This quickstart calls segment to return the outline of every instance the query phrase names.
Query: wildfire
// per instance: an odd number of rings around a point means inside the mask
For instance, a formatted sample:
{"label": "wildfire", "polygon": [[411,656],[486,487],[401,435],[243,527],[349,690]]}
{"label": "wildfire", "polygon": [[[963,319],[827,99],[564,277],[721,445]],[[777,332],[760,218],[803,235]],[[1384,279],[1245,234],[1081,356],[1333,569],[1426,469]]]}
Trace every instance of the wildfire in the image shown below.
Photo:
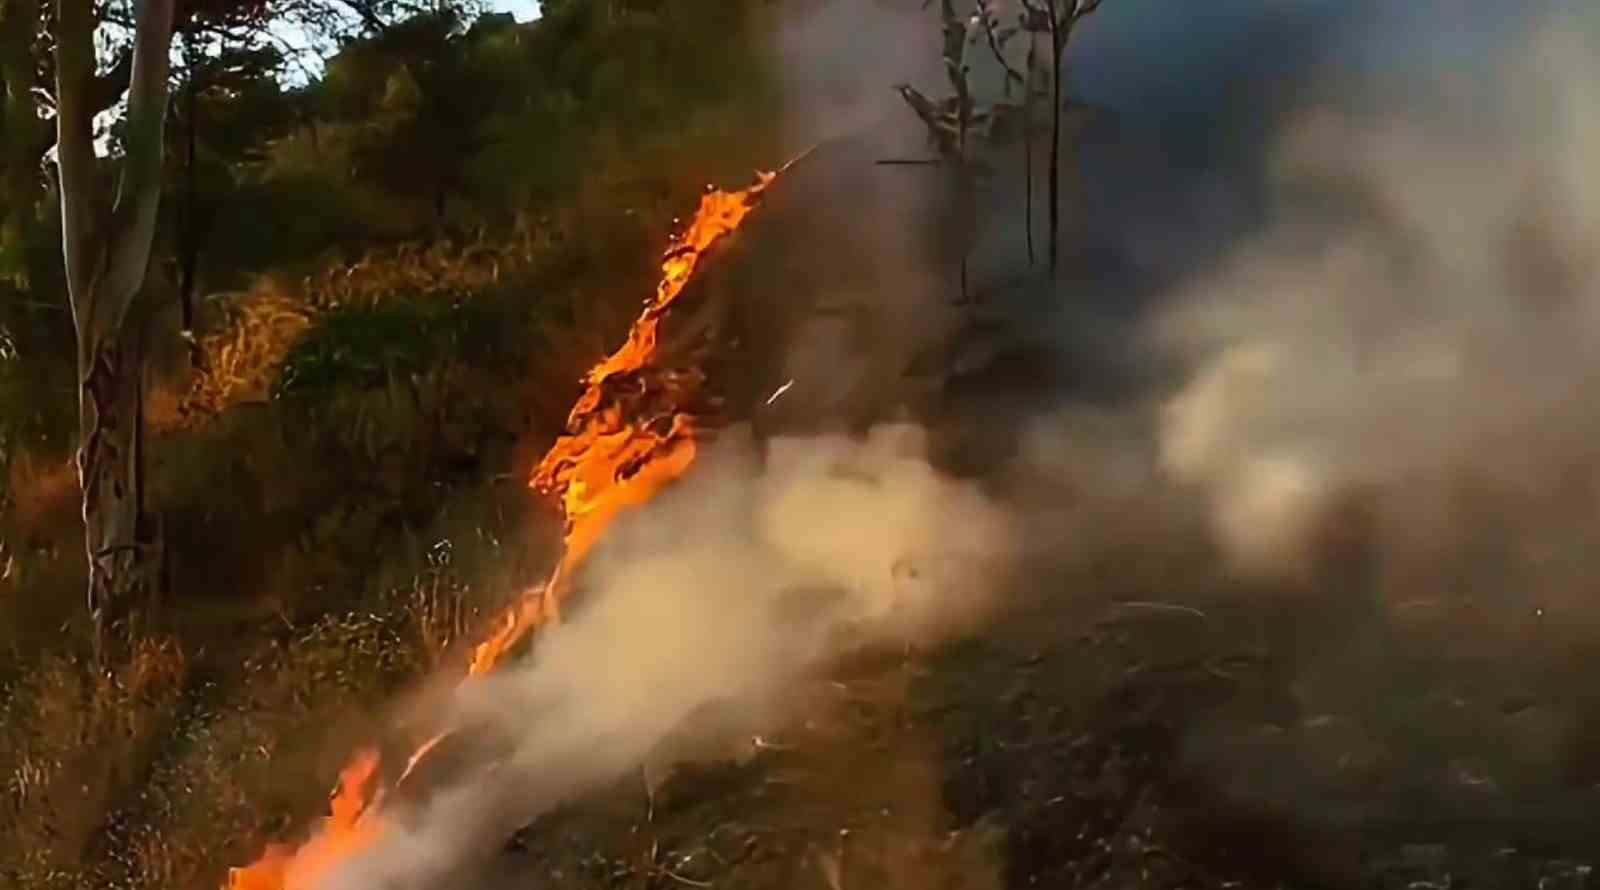
{"label": "wildfire", "polygon": [[[706,250],[743,223],[778,173],[759,173],[755,185],[732,193],[708,188],[691,223],[664,255],[660,283],[620,349],[586,373],[585,388],[568,417],[567,434],[559,438],[534,471],[530,486],[558,500],[565,519],[563,556],[547,582],[523,593],[497,622],[495,632],[474,650],[468,676],[487,674],[538,627],[559,617],[560,604],[570,591],[570,580],[610,524],[627,509],[645,503],[686,472],[696,456],[693,408],[705,376],[699,371],[656,367],[659,325],[692,277]],[[344,770],[331,799],[330,814],[303,846],[271,845],[256,863],[230,871],[229,890],[311,890],[336,865],[368,847],[384,831],[378,753],[363,749]],[[403,781],[443,739],[443,735],[426,741],[409,759],[398,781]]]}
{"label": "wildfire", "polygon": [[755,185],[740,192],[707,191],[690,226],[665,254],[656,293],[634,324],[624,345],[585,375],[586,386],[568,417],[567,434],[558,439],[536,468],[530,483],[534,488],[559,500],[565,518],[564,555],[547,583],[528,592],[503,616],[499,631],[476,648],[469,672],[474,676],[491,671],[510,649],[546,620],[556,619],[570,579],[613,520],[627,509],[646,502],[687,470],[696,455],[691,408],[704,378],[699,371],[654,368],[660,322],[691,279],[703,253],[724,236],[737,229],[778,174],[761,172]]}
{"label": "wildfire", "polygon": [[375,750],[366,749],[359,752],[344,769],[330,801],[330,814],[310,840],[299,848],[278,844],[270,845],[259,860],[248,867],[231,870],[229,890],[286,890],[290,888],[312,888],[339,862],[369,845],[381,830],[382,824],[375,814],[383,793],[375,788],[380,758]]}

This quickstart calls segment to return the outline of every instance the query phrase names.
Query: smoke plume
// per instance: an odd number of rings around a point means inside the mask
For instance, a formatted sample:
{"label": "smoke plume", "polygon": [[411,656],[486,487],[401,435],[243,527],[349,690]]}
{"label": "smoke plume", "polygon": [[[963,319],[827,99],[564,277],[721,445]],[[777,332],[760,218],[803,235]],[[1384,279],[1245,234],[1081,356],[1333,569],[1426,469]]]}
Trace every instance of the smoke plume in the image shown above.
{"label": "smoke plume", "polygon": [[[516,827],[637,767],[687,723],[724,719],[729,731],[768,719],[787,688],[859,648],[947,639],[986,618],[1017,561],[1125,554],[1110,584],[1167,583],[1195,565],[1189,543],[1207,535],[1230,579],[1298,589],[1355,578],[1392,603],[1431,597],[1472,598],[1516,609],[1578,607],[1595,566],[1585,547],[1600,531],[1600,431],[1581,398],[1600,375],[1600,275],[1587,249],[1600,233],[1600,193],[1584,164],[1600,150],[1600,68],[1580,38],[1552,24],[1504,56],[1511,75],[1392,91],[1326,90],[1352,100],[1304,105],[1278,136],[1267,183],[1267,212],[1254,233],[1167,299],[1129,349],[1180,365],[1181,381],[1170,393],[1137,392],[1106,412],[1038,410],[1007,468],[1019,496],[1008,507],[934,470],[919,428],[881,427],[864,441],[838,437],[772,439],[761,461],[749,443],[728,434],[698,460],[695,474],[616,526],[585,572],[577,612],[542,638],[529,662],[471,684],[449,703],[450,722],[494,751],[488,763],[399,816],[380,844],[329,880],[335,890],[407,890],[460,881]],[[831,329],[788,339],[786,401],[820,415],[845,412],[853,387],[880,386],[944,327],[956,269],[938,239],[981,207],[938,209],[939,187],[871,162],[913,151],[921,126],[899,107],[890,86],[938,70],[930,17],[883,4],[821,3],[784,30],[780,42],[798,145],[851,135],[844,160],[795,168],[763,211],[778,220],[786,199],[812,215],[780,232],[799,269],[793,277],[760,267],[789,297],[802,277],[834,302],[856,301],[870,319],[857,343]]]}
{"label": "smoke plume", "polygon": [[[1282,137],[1273,169],[1274,221],[1174,301],[1154,326],[1156,342],[1182,356],[1194,371],[1162,416],[1161,462],[1172,477],[1208,493],[1214,532],[1234,568],[1257,577],[1293,578],[1317,563],[1317,539],[1334,503],[1359,491],[1369,498],[1383,551],[1379,572],[1469,570],[1468,561],[1520,573],[1532,597],[1570,597],[1581,541],[1594,535],[1597,425],[1582,408],[1584,394],[1600,376],[1600,279],[1589,248],[1600,229],[1600,192],[1581,160],[1600,150],[1594,55],[1575,32],[1556,23],[1538,30],[1507,60],[1509,76],[1491,84],[1467,79],[1359,111],[1323,105],[1300,114]],[[1492,540],[1499,555],[1475,547]]]}
{"label": "smoke plume", "polygon": [[971,487],[939,476],[923,460],[920,430],[884,426],[863,441],[829,438],[773,441],[764,467],[735,435],[724,437],[704,458],[699,473],[621,523],[593,558],[578,613],[543,636],[529,662],[472,683],[452,702],[453,721],[469,737],[494,739],[492,762],[399,819],[374,850],[350,863],[326,885],[341,890],[443,886],[491,852],[511,831],[564,801],[614,781],[636,766],[693,715],[700,733],[712,711],[740,721],[762,720],[786,687],[846,653],[892,643],[931,642],[971,626],[984,612],[1004,574],[1015,533],[1006,514]]}

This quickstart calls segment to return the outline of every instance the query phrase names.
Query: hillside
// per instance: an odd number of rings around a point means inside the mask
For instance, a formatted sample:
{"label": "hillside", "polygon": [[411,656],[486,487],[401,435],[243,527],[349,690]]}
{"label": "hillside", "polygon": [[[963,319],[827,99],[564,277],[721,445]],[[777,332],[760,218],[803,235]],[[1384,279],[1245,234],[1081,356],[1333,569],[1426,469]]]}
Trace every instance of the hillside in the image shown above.
{"label": "hillside", "polygon": [[[1432,18],[1317,0],[1275,12],[1240,1],[1160,17],[1149,2],[1109,0],[1066,45],[1060,194],[1050,206],[1048,31],[1000,5],[826,0],[550,0],[525,24],[470,4],[270,2],[180,9],[152,259],[124,333],[142,372],[139,482],[157,583],[105,658],[85,599],[84,506],[73,461],[80,425],[58,188],[31,153],[48,109],[15,101],[0,121],[0,199],[28,204],[0,223],[0,888],[233,890],[1058,888],[1582,890],[1594,883],[1591,817],[1600,787],[1592,551],[1600,470],[1582,395],[1592,379],[1597,266],[1583,249],[1600,226],[1589,172],[1593,54],[1548,9],[1479,20],[1452,44]],[[53,76],[55,19],[1,13],[1,86]],[[129,160],[125,111],[93,162],[107,184]],[[1464,45],[1513,71],[1503,79],[1447,76]],[[98,21],[109,48],[93,83],[115,85],[126,21]],[[288,22],[313,45],[297,56],[266,26]]]}

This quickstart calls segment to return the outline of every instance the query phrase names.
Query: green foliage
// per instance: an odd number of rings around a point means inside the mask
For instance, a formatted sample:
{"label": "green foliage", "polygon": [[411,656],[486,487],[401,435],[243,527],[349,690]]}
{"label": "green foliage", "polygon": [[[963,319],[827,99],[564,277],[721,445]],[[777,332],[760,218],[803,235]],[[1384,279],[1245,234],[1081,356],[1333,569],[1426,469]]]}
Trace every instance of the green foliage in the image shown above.
{"label": "green foliage", "polygon": [[[712,24],[692,0],[624,4],[569,0],[532,23],[429,11],[342,44],[321,78],[296,86],[275,54],[240,40],[224,55],[215,44],[176,72],[158,262],[141,299],[169,302],[188,246],[200,253],[201,340],[231,338],[234,301],[205,295],[262,289],[298,322],[262,367],[278,369],[270,400],[255,392],[190,425],[171,406],[197,376],[179,362],[160,367],[152,383],[149,493],[171,558],[172,588],[157,623],[176,640],[142,667],[101,682],[80,662],[82,541],[69,456],[75,413],[72,326],[61,296],[55,207],[45,199],[30,216],[26,289],[0,284],[0,498],[0,576],[14,554],[18,565],[0,584],[0,776],[26,785],[26,795],[0,793],[0,885],[142,888],[216,886],[225,865],[245,861],[317,811],[340,757],[371,733],[358,715],[481,629],[492,607],[529,580],[557,536],[530,533],[529,518],[551,519],[520,482],[529,454],[563,422],[580,372],[612,346],[654,281],[657,249],[706,181],[744,183],[751,168],[777,162],[769,125],[775,106],[747,18],[756,0],[720,3]],[[453,541],[454,563],[421,565],[440,540]],[[400,262],[415,241],[436,261]],[[441,231],[464,249],[429,249]]]}
{"label": "green foliage", "polygon": [[0,485],[5,484],[4,468],[10,458],[21,448],[47,453],[60,453],[76,420],[75,403],[69,398],[51,398],[47,395],[61,391],[71,372],[71,334],[64,308],[59,311],[0,285]]}
{"label": "green foliage", "polygon": [[274,396],[303,395],[337,386],[370,389],[470,360],[477,365],[504,365],[527,351],[526,338],[518,334],[527,328],[509,317],[505,307],[486,300],[446,301],[425,297],[388,300],[371,307],[341,307],[323,315],[314,329],[288,354]]}

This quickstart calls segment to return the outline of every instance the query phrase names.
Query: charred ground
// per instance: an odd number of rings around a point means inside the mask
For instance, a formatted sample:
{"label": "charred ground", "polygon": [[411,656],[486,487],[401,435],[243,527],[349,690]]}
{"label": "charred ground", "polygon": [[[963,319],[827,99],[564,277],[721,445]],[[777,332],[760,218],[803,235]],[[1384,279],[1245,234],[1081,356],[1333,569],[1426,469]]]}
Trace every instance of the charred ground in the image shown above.
{"label": "charred ground", "polygon": [[[807,690],[795,721],[769,736],[742,740],[726,758],[677,767],[666,779],[646,771],[605,795],[564,808],[519,833],[494,870],[511,886],[720,886],[1382,888],[1587,886],[1592,860],[1583,817],[1596,791],[1570,771],[1515,788],[1491,785],[1479,772],[1513,767],[1506,754],[1535,712],[1581,712],[1580,701],[1527,703],[1486,681],[1472,698],[1458,698],[1463,666],[1436,657],[1397,658],[1381,666],[1399,679],[1366,692],[1360,708],[1323,712],[1303,694],[1306,685],[1339,686],[1351,678],[1309,672],[1308,638],[1328,639],[1328,613],[1312,605],[1219,601],[1199,596],[1161,602],[1084,598],[1067,608],[1044,602],[980,640],[941,652],[855,665]],[[1574,749],[1566,762],[1581,770],[1591,756]]]}

